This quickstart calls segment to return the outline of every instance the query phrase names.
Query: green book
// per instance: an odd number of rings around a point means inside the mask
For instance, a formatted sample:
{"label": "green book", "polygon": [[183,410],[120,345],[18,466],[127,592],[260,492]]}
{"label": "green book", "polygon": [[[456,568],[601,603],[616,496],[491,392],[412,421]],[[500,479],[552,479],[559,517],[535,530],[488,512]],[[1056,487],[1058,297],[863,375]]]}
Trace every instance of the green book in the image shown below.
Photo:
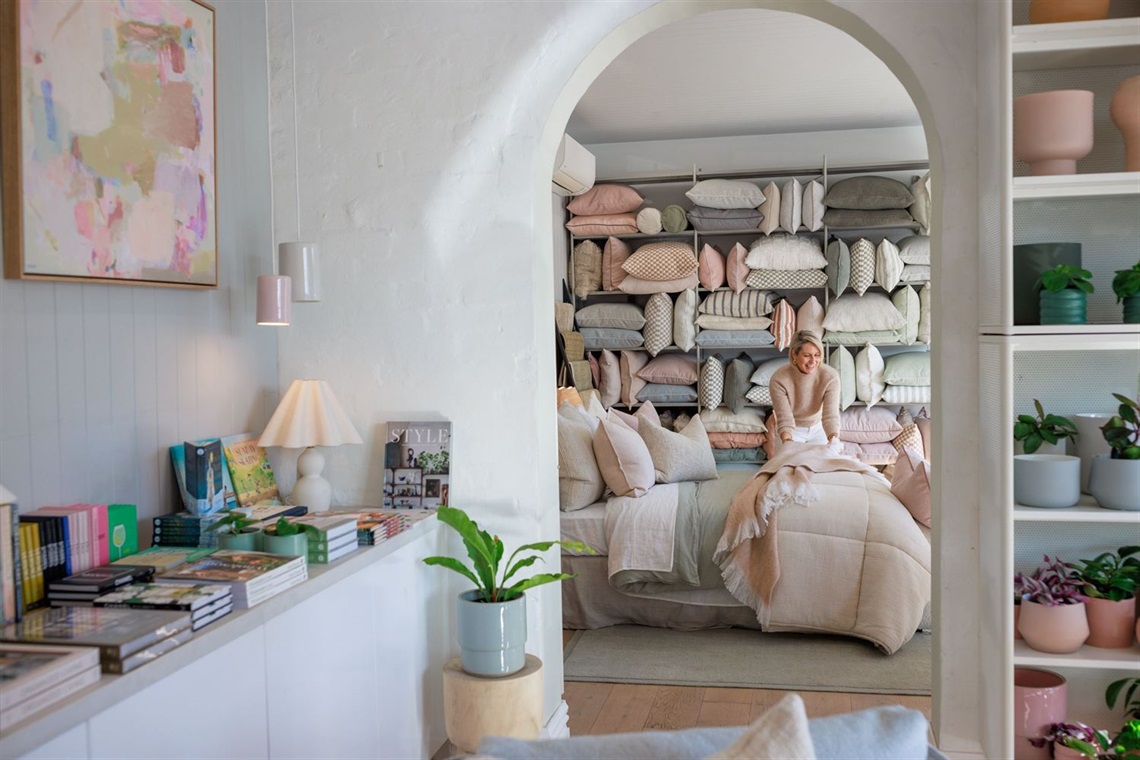
{"label": "green book", "polygon": [[138,552],[137,506],[132,504],[111,504],[107,506],[108,526],[107,536],[109,561],[113,562]]}

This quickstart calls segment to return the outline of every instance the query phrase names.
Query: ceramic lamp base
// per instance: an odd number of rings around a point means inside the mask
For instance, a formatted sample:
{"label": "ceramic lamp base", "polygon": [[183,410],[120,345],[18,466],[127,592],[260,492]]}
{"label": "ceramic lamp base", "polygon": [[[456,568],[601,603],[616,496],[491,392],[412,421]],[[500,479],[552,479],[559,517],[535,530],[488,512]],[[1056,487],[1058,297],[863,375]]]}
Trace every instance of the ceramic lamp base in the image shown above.
{"label": "ceramic lamp base", "polygon": [[308,507],[310,512],[327,510],[331,504],[331,484],[321,474],[325,465],[325,457],[314,447],[308,447],[298,458],[298,479],[290,498],[294,504]]}

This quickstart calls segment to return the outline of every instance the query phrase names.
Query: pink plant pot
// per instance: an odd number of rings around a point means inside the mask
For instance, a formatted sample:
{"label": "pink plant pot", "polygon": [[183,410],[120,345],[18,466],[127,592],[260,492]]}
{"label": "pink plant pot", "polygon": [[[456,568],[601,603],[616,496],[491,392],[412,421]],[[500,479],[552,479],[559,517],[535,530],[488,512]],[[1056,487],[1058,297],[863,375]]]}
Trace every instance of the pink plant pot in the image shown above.
{"label": "pink plant pot", "polygon": [[1122,601],[1116,602],[1107,599],[1087,598],[1085,603],[1090,633],[1086,644],[1096,647],[1116,649],[1131,648],[1134,637],[1136,614],[1136,599],[1133,597]]}
{"label": "pink plant pot", "polygon": [[1107,18],[1110,7],[1110,0],[1031,0],[1029,7],[1029,17],[1030,23],[1060,23],[1093,20],[1101,20]]}
{"label": "pink plant pot", "polygon": [[1084,760],[1088,757],[1080,751],[1061,745],[1053,743],[1053,754],[1054,760]]}
{"label": "pink plant pot", "polygon": [[1026,600],[1022,602],[1018,627],[1026,643],[1035,650],[1055,654],[1065,654],[1075,652],[1085,643],[1089,635],[1089,627],[1084,604],[1047,606]]}
{"label": "pink plant pot", "polygon": [[1013,152],[1015,157],[1030,164],[1031,172],[1034,176],[1076,174],[1076,161],[1088,155],[1093,146],[1093,92],[1085,90],[1057,90],[1026,95],[1015,99],[1013,103]]}
{"label": "pink plant pot", "polygon": [[1064,721],[1067,714],[1067,681],[1060,675],[1050,671],[1028,668],[1014,668],[1014,729],[1015,739],[1014,752],[1015,760],[1049,760],[1049,744],[1040,748],[1034,747],[1028,740],[1046,735],[1051,724]]}
{"label": "pink plant pot", "polygon": [[1113,97],[1110,106],[1110,116],[1123,137],[1125,145],[1125,171],[1140,171],[1140,76],[1135,76],[1121,82]]}

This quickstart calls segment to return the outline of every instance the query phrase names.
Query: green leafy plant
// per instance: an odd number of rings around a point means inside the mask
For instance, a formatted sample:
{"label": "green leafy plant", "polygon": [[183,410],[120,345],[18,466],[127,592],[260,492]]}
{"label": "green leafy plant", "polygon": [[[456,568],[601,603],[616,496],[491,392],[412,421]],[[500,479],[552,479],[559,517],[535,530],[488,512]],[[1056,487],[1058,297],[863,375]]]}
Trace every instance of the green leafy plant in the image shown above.
{"label": "green leafy plant", "polygon": [[1112,447],[1111,458],[1117,459],[1140,460],[1140,405],[1134,400],[1120,394],[1112,394],[1120,404],[1117,415],[1111,418],[1101,429],[1104,439]]}
{"label": "green leafy plant", "polygon": [[1105,693],[1105,703],[1111,709],[1116,709],[1117,700],[1121,698],[1122,694],[1121,705],[1125,712],[1125,717],[1140,721],[1140,696],[1137,692],[1140,687],[1140,678],[1131,677],[1117,680],[1109,684]]}
{"label": "green leafy plant", "polygon": [[266,532],[279,537],[284,537],[306,533],[312,536],[318,535],[318,532],[314,526],[295,522],[288,520],[286,516],[281,516],[274,524],[266,528]]}
{"label": "green leafy plant", "polygon": [[1023,443],[1024,453],[1033,454],[1038,450],[1044,441],[1054,445],[1064,438],[1074,438],[1077,434],[1076,426],[1071,420],[1065,417],[1053,414],[1046,414],[1039,400],[1034,399],[1034,403],[1037,414],[1036,418],[1030,415],[1020,414],[1015,421],[1013,432],[1014,439]]}
{"label": "green leafy plant", "polygon": [[[579,542],[558,540],[532,543],[521,546],[512,553],[505,564],[501,562],[504,554],[504,545],[497,535],[493,536],[483,530],[459,508],[441,507],[436,511],[438,520],[459,532],[471,563],[471,568],[454,557],[433,556],[423,559],[425,564],[445,567],[464,576],[474,583],[478,594],[477,602],[505,602],[519,597],[529,588],[574,577],[563,573],[541,573],[515,580],[511,585],[507,585],[519,571],[543,559],[539,554],[557,545],[579,552],[596,553],[593,549]],[[521,552],[536,552],[530,556],[516,558]]]}
{"label": "green leafy plant", "polygon": [[423,469],[423,474],[441,474],[449,472],[449,453],[446,449],[435,453],[424,452],[419,455],[416,460],[417,466]]}
{"label": "green leafy plant", "polygon": [[1035,289],[1040,287],[1047,291],[1055,293],[1068,289],[1075,289],[1080,290],[1087,294],[1094,292],[1094,287],[1091,281],[1092,273],[1082,268],[1064,264],[1058,264],[1053,268],[1044,272],[1034,285]]}
{"label": "green leafy plant", "polygon": [[1082,584],[1084,593],[1089,597],[1117,601],[1121,601],[1135,596],[1140,580],[1140,559],[1133,555],[1140,553],[1140,546],[1126,546],[1118,549],[1116,553],[1105,552],[1092,559],[1081,559],[1074,563],[1065,563],[1073,571],[1077,581]]}
{"label": "green leafy plant", "polygon": [[1130,269],[1116,270],[1112,282],[1112,288],[1118,303],[1122,302],[1124,299],[1135,296],[1140,292],[1140,261]]}
{"label": "green leafy plant", "polygon": [[208,529],[213,532],[228,532],[234,534],[245,532],[250,528],[254,527],[258,520],[239,510],[232,509],[224,512],[221,518],[210,525]]}

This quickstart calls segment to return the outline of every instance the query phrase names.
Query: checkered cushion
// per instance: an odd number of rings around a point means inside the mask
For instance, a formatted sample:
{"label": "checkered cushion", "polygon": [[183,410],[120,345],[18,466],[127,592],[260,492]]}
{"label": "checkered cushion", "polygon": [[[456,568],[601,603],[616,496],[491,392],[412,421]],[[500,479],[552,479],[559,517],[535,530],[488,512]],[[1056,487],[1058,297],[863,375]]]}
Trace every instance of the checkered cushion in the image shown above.
{"label": "checkered cushion", "polygon": [[770,394],[770,388],[766,385],[754,385],[746,394],[746,398],[751,402],[758,405],[771,406],[772,402]]}
{"label": "checkered cushion", "polygon": [[740,317],[760,317],[772,312],[774,304],[774,297],[770,292],[746,288],[740,292],[720,291],[711,294],[704,299],[699,307],[701,313],[723,316]]}
{"label": "checkered cushion", "polygon": [[698,270],[698,259],[691,245],[680,241],[665,241],[651,243],[641,246],[622,264],[622,268],[629,274],[644,280],[659,281],[677,280],[693,275]]}
{"label": "checkered cushion", "polygon": [[906,447],[913,450],[924,459],[926,458],[922,438],[917,425],[912,420],[909,424],[905,424],[902,432],[890,442],[901,455]]}
{"label": "checkered cushion", "polygon": [[821,288],[827,285],[827,275],[823,270],[817,269],[809,270],[753,270],[746,279],[746,286],[761,289],[796,289]]}
{"label": "checkered cushion", "polygon": [[644,310],[646,322],[643,332],[645,349],[650,355],[655,356],[673,343],[673,303],[669,295],[662,293],[655,293],[650,298]]}
{"label": "checkered cushion", "polygon": [[865,239],[860,239],[850,246],[851,269],[850,286],[859,295],[863,295],[873,283],[875,278],[876,254],[876,248],[871,242]]}
{"label": "checkered cushion", "polygon": [[701,406],[710,411],[720,406],[723,400],[725,370],[723,362],[714,356],[707,359],[701,370],[699,400]]}

